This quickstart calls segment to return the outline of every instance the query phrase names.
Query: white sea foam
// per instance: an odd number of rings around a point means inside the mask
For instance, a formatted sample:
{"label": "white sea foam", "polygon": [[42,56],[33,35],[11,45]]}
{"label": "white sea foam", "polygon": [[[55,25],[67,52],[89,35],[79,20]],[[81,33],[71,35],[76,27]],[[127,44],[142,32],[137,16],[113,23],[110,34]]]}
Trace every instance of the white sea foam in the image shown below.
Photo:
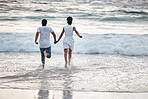
{"label": "white sea foam", "polygon": [[[82,40],[75,35],[74,34],[75,44],[73,53],[88,54],[114,54],[131,55],[148,55],[148,35],[134,35],[112,34],[103,34],[99,35],[99,34],[94,35],[90,34],[82,34],[83,36]],[[1,33],[0,36],[0,51],[3,52],[7,51],[10,52],[16,51],[17,52],[30,52],[39,51],[38,45],[37,47],[34,42],[35,34],[15,34]],[[61,54],[63,53],[63,45],[62,40],[58,43],[55,46],[53,43],[53,37],[51,37],[51,39],[52,53]]]}

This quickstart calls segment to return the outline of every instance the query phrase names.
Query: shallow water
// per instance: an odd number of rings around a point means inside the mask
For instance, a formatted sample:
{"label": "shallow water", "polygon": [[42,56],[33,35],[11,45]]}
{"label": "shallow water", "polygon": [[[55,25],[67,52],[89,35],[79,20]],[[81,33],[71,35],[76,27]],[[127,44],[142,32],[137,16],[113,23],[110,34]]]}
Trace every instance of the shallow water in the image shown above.
{"label": "shallow water", "polygon": [[[147,99],[148,87],[148,34],[148,0],[74,0],[0,0],[0,72],[0,98],[7,99],[13,96],[14,99],[20,99],[24,95],[29,96],[25,99],[60,99],[80,99],[84,98],[95,99],[101,98],[102,99]],[[65,18],[71,15],[74,19],[73,24],[84,38],[79,40],[78,37],[74,36],[75,40],[75,48],[71,66],[67,69],[64,68],[64,62],[62,45],[62,41],[56,45],[52,44],[53,40],[51,37],[52,53],[52,59],[46,59],[46,65],[44,70],[42,70],[38,46],[34,44],[34,37],[38,27],[41,26],[41,20],[45,17],[48,21],[48,26],[52,27],[58,37],[62,29],[67,24]],[[119,94],[112,94],[117,93]]]}
{"label": "shallow water", "polygon": [[44,70],[42,70],[40,60],[40,53],[27,53],[11,52],[5,53],[0,53],[0,88],[3,89],[15,89],[38,90],[63,90],[78,91],[82,92],[86,91],[91,92],[139,92],[137,93],[144,92],[148,92],[148,57],[146,56],[133,56],[111,55],[100,55],[102,54],[96,55],[74,54],[73,56],[72,63],[71,67],[67,69],[64,68],[64,62],[63,55],[59,54],[53,54],[51,59],[46,59],[46,65]]}
{"label": "shallow water", "polygon": [[148,95],[148,93],[122,93],[106,92],[86,92],[74,91],[70,91],[62,90],[64,91],[52,90],[29,90],[13,89],[0,89],[0,98],[5,99],[7,99],[11,97],[11,99],[21,99],[19,98],[24,99],[101,99],[99,98],[104,99],[147,99]]}

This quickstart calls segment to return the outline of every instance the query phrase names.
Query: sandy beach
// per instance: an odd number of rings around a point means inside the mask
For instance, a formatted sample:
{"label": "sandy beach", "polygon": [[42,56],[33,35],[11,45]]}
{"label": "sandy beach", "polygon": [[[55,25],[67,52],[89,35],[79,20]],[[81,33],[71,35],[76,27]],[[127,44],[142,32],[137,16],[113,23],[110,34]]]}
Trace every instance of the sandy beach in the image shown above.
{"label": "sandy beach", "polygon": [[0,99],[147,99],[148,95],[148,93],[121,93],[105,92],[89,92],[73,91],[71,92],[66,90],[62,91],[54,90],[28,90],[12,89],[0,89]]}
{"label": "sandy beach", "polygon": [[[148,0],[0,0],[0,99],[148,99]],[[74,47],[71,64],[66,70],[64,67],[63,36],[59,43],[55,44],[52,35],[50,36],[51,50],[51,58],[46,60],[45,68],[42,70],[40,52],[39,46],[35,44],[35,37],[38,27],[42,26],[41,21],[46,18],[47,22],[47,26],[52,28],[56,35],[57,39],[60,35],[62,30],[67,24],[66,18],[69,16],[73,17],[72,27],[73,25],[83,37],[81,40],[74,31],[73,37],[74,39]]]}
{"label": "sandy beach", "polygon": [[[0,93],[0,99],[10,99],[9,97],[13,97],[11,99],[19,99],[23,97],[26,99],[147,99],[148,95],[148,71],[147,63],[148,57],[146,56],[134,56],[112,55],[91,55],[75,54],[73,55],[72,64],[68,69],[64,69],[64,60],[61,54],[52,54],[52,59],[46,59],[46,67],[42,71],[40,60],[40,53],[36,52],[32,53],[8,52],[6,53],[0,53]],[[63,96],[67,94],[69,96]]]}

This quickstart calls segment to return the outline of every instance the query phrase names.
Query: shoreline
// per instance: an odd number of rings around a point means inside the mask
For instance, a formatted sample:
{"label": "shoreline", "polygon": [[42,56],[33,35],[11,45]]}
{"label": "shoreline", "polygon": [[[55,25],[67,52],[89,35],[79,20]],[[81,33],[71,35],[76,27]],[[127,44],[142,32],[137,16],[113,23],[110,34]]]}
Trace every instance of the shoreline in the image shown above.
{"label": "shoreline", "polygon": [[21,99],[19,98],[24,99],[96,99],[100,98],[101,99],[147,99],[148,95],[148,93],[124,93],[108,92],[88,92],[78,91],[62,90],[30,90],[14,89],[0,89],[0,98],[3,99],[9,99],[11,96],[11,99]]}
{"label": "shoreline", "polygon": [[89,55],[73,54],[73,65],[66,71],[64,67],[64,62],[63,55],[53,54],[53,57],[49,59],[46,59],[46,65],[43,71],[41,68],[40,61],[40,53],[0,53],[0,61],[1,59],[0,68],[0,99],[15,99],[147,99],[148,95],[148,86],[147,73],[148,75],[147,61],[148,57],[135,57],[115,55]]}

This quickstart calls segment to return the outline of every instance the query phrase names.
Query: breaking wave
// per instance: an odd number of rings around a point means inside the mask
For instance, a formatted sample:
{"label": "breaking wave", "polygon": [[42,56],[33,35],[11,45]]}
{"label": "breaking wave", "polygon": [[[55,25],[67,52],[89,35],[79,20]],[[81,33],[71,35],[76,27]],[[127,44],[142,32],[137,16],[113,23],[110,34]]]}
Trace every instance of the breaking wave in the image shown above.
{"label": "breaking wave", "polygon": [[[73,53],[84,54],[112,54],[129,55],[134,55],[147,56],[148,54],[148,36],[147,34],[141,35],[123,34],[89,34],[83,33],[83,38],[81,39],[74,35],[75,43],[74,49]],[[23,33],[0,33],[0,52],[34,52],[39,51],[38,45],[35,45],[34,41],[35,35],[35,34],[28,33],[21,34]],[[53,53],[58,54],[62,54],[63,52],[63,46],[62,39],[58,44],[54,45],[53,42],[53,37],[51,37],[52,54]],[[59,36],[58,34],[57,38]]]}

